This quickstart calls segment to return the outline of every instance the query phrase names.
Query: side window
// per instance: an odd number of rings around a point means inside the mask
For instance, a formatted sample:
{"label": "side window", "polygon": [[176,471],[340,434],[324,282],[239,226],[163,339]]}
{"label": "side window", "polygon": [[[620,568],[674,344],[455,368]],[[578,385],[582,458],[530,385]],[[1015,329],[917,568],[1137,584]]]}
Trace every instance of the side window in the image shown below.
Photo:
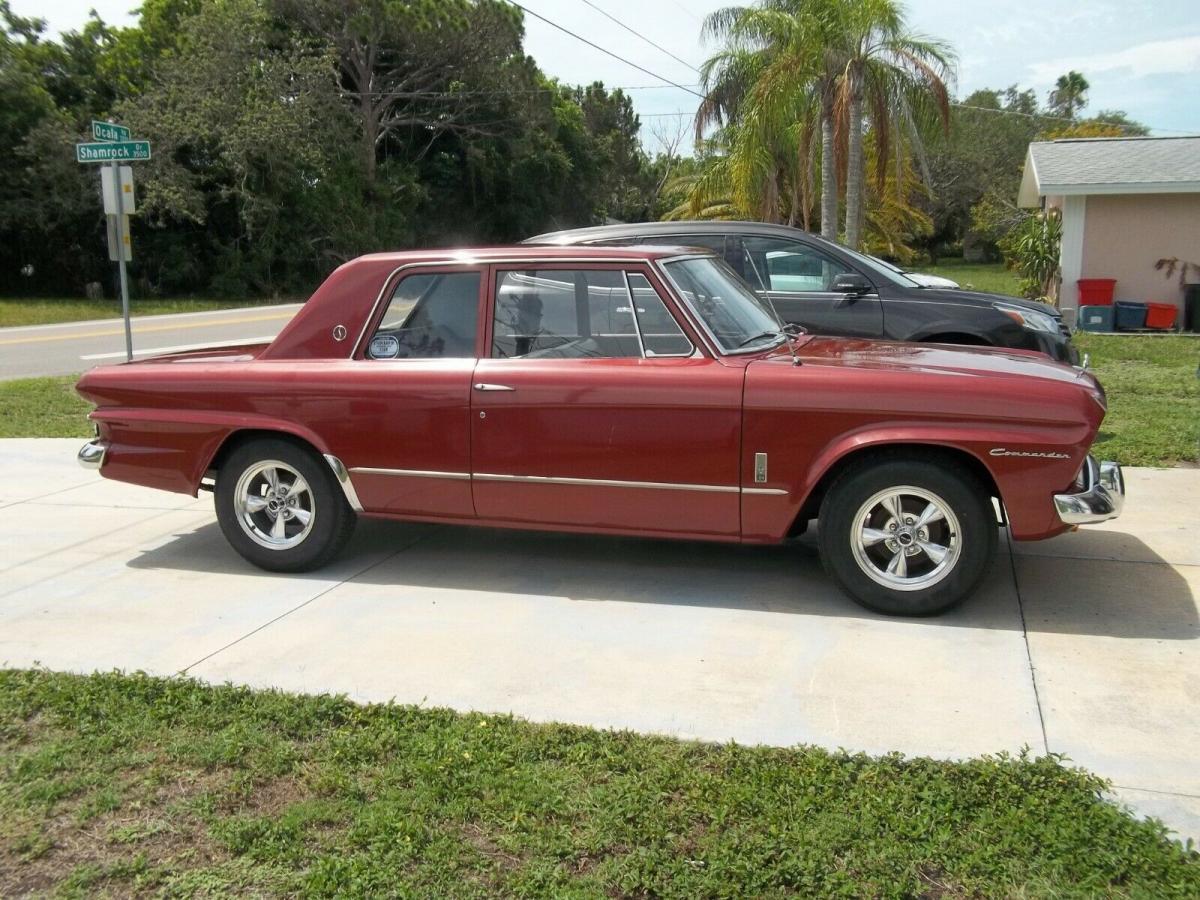
{"label": "side window", "polygon": [[421,273],[408,275],[397,284],[379,325],[368,344],[366,354],[369,359],[438,358],[470,358],[475,356],[481,274],[477,271],[445,273]]}
{"label": "side window", "polygon": [[743,241],[744,277],[756,290],[761,290],[765,280],[770,290],[781,292],[828,292],[835,276],[852,270],[826,254],[801,242],[775,238],[745,237]]}
{"label": "side window", "polygon": [[644,238],[641,243],[657,245],[673,245],[702,248],[711,250],[723,258],[725,246],[725,234],[704,233],[692,234],[651,235]]}
{"label": "side window", "polygon": [[641,350],[622,270],[529,270],[498,271],[492,341],[492,356],[498,358],[604,358],[641,357]]}
{"label": "side window", "polygon": [[643,274],[629,273],[628,280],[633,298],[638,324],[647,356],[687,356],[693,352],[694,347],[669,311],[658,293]]}

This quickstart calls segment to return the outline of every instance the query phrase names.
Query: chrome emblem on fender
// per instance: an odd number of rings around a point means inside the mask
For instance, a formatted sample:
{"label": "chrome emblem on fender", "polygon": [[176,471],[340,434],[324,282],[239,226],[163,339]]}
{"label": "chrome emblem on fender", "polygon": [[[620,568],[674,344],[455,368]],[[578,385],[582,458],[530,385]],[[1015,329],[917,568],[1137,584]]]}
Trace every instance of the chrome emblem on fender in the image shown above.
{"label": "chrome emblem on fender", "polygon": [[1070,459],[1070,454],[1057,452],[1027,451],[1013,450],[1001,447],[990,449],[990,456],[1032,457],[1037,458],[1060,459]]}

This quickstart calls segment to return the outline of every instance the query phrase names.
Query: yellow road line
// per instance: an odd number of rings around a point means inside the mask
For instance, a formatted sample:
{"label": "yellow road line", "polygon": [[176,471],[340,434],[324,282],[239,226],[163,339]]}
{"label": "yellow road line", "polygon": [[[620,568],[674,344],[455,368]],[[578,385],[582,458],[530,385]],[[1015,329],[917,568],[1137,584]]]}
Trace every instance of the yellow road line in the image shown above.
{"label": "yellow road line", "polygon": [[[152,332],[181,330],[186,329],[292,318],[296,312],[268,314],[248,317],[221,319],[187,323],[154,325],[134,327],[133,334],[138,335]],[[82,339],[87,338],[115,336],[124,336],[123,326],[117,329],[56,335],[0,340],[0,345],[12,345]]]}

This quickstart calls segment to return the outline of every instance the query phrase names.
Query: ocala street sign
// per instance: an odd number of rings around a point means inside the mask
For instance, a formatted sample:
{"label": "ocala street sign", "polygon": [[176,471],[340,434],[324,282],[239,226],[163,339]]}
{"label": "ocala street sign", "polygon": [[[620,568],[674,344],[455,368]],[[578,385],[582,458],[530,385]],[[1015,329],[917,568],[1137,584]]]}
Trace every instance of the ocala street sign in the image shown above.
{"label": "ocala street sign", "polygon": [[84,143],[76,144],[77,161],[81,163],[93,163],[139,161],[149,160],[151,156],[150,141],[121,141],[110,143]]}
{"label": "ocala street sign", "polygon": [[91,124],[94,141],[110,142],[129,141],[132,137],[130,129],[124,126],[108,122],[93,120]]}

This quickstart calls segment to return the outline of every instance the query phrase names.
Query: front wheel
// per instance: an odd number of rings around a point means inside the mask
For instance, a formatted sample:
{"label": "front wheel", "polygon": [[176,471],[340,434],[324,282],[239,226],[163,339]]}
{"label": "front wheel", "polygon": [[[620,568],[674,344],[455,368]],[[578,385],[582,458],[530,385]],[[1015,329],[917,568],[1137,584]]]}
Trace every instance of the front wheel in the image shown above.
{"label": "front wheel", "polygon": [[951,463],[937,463],[901,458],[878,458],[853,465],[839,476],[826,495],[819,515],[819,536],[822,559],[828,571],[852,598],[869,609],[891,615],[926,616],[941,613],[962,602],[978,585],[995,555],[998,529],[989,492],[969,470]]}
{"label": "front wheel", "polygon": [[264,569],[282,572],[301,572],[321,567],[340,551],[352,532],[356,518],[334,481],[331,471],[312,453],[294,443],[280,439],[260,439],[237,448],[221,466],[214,494],[219,525],[228,542],[247,560]]}

